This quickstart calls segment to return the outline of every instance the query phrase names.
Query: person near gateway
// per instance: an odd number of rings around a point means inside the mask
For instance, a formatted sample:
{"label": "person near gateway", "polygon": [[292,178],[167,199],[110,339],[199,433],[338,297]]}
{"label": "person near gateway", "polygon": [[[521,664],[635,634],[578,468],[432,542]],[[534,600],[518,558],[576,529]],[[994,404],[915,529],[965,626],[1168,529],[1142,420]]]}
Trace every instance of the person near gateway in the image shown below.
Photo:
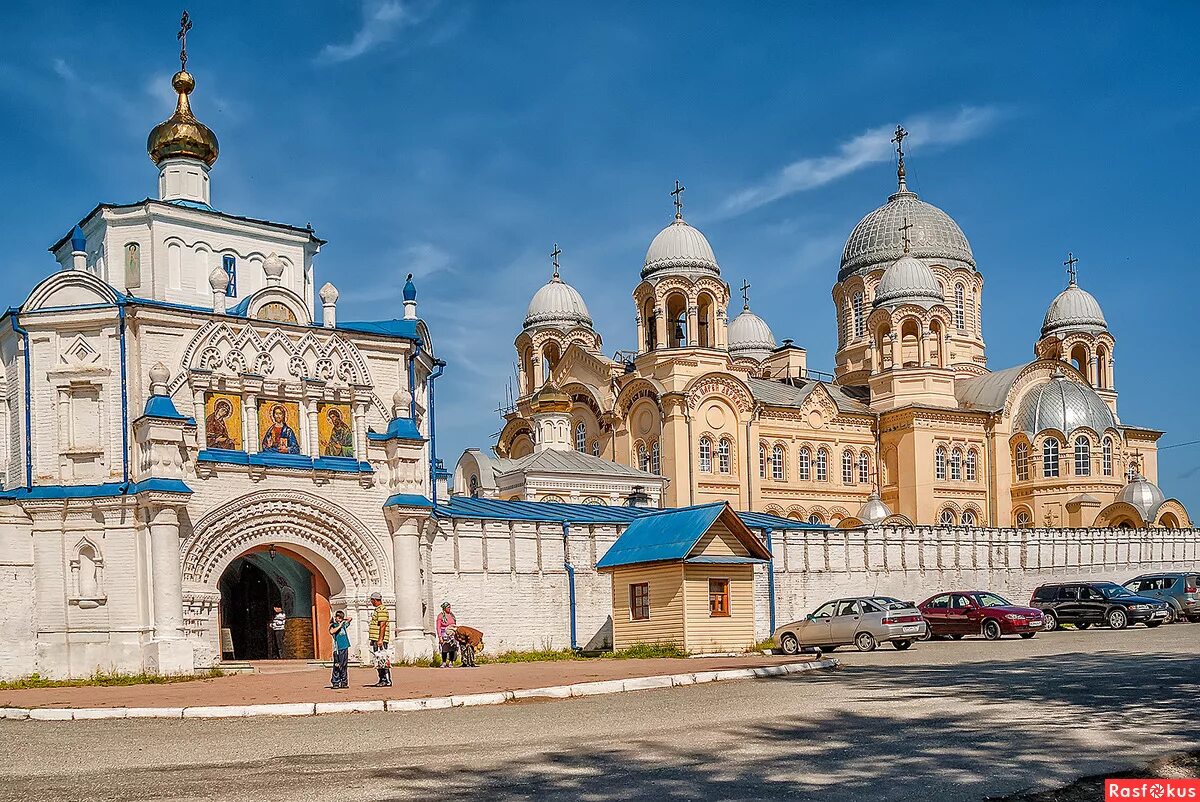
{"label": "person near gateway", "polygon": [[373,687],[391,687],[389,640],[388,642],[389,616],[387,609],[382,602],[382,597],[380,593],[376,592],[370,595],[370,602],[374,608],[368,626],[368,633],[373,654],[374,663],[378,673],[378,680]]}
{"label": "person near gateway", "polygon": [[333,640],[333,665],[331,679],[331,689],[348,689],[348,667],[349,651],[351,646],[348,631],[352,618],[346,614],[344,610],[337,610],[330,623],[329,630]]}
{"label": "person near gateway", "polygon": [[436,635],[440,649],[441,667],[452,667],[458,648],[456,637],[456,630],[457,624],[455,616],[448,601],[443,601],[440,612],[435,621]]}
{"label": "person near gateway", "polygon": [[277,604],[273,607],[274,613],[268,625],[268,659],[283,659],[284,647],[284,636],[286,624],[286,616],[281,606]]}

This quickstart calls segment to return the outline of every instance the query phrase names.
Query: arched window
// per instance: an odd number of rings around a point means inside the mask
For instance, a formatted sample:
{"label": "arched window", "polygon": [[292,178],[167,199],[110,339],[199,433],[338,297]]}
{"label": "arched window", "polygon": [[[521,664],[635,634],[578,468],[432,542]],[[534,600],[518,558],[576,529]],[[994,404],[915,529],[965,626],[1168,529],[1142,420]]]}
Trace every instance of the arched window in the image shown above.
{"label": "arched window", "polygon": [[938,525],[947,527],[956,525],[954,524],[956,523],[954,510],[950,508],[944,508],[939,515]]}
{"label": "arched window", "polygon": [[939,480],[946,480],[946,474],[947,453],[945,448],[940,446],[936,449],[935,456],[935,478]]}
{"label": "arched window", "polygon": [[1059,442],[1053,437],[1048,437],[1043,444],[1043,476],[1047,478],[1059,477]]}
{"label": "arched window", "polygon": [[823,520],[821,516],[817,513],[813,513],[808,516],[808,523],[813,524],[822,524]]}
{"label": "arched window", "polygon": [[965,527],[972,527],[976,525],[976,513],[972,510],[968,509],[963,512],[961,519],[961,525]]}
{"label": "arched window", "polygon": [[585,423],[581,421],[576,424],[575,431],[575,447],[577,451],[586,453],[587,449],[587,433]]}
{"label": "arched window", "polygon": [[1014,520],[1017,528],[1029,528],[1032,524],[1032,517],[1029,511],[1025,509],[1017,510]]}
{"label": "arched window", "polygon": [[469,493],[471,497],[478,497],[479,493],[479,480],[477,475],[472,474],[469,483]]}
{"label": "arched window", "polygon": [[1090,443],[1086,436],[1080,435],[1076,437],[1074,444],[1074,472],[1076,476],[1091,476],[1091,456]]}
{"label": "arched window", "polygon": [[968,481],[976,481],[977,475],[977,453],[973,448],[966,454],[965,473],[965,479]]}
{"label": "arched window", "polygon": [[661,475],[660,445],[660,441],[656,440],[651,444],[651,472],[657,475]]}
{"label": "arched window", "polygon": [[772,450],[771,460],[772,478],[776,481],[783,481],[785,477],[784,469],[785,461],[785,452],[782,445],[776,444]]}
{"label": "arched window", "polygon": [[864,298],[862,292],[856,292],[853,297],[853,317],[854,335],[857,339],[863,337],[865,333],[865,321],[863,313]]}
{"label": "arched window", "polygon": [[641,470],[648,472],[650,471],[650,459],[648,449],[644,443],[639,442],[637,447],[638,451],[638,465]]}
{"label": "arched window", "polygon": [[719,441],[717,450],[718,458],[718,469],[721,474],[731,474],[731,442],[729,438],[724,437]]}
{"label": "arched window", "polygon": [[1113,443],[1111,437],[1106,436],[1102,442],[1102,471],[1105,476],[1113,476]]}
{"label": "arched window", "polygon": [[1017,445],[1015,452],[1015,470],[1018,481],[1025,481],[1029,479],[1029,448],[1027,443],[1021,443]]}
{"label": "arched window", "polygon": [[828,450],[822,447],[817,452],[816,458],[815,475],[816,481],[827,481],[828,455]]}
{"label": "arched window", "polygon": [[843,451],[842,458],[842,482],[846,485],[852,485],[854,482],[854,458],[852,452],[848,449]]}
{"label": "arched window", "polygon": [[870,480],[870,474],[869,457],[868,452],[864,451],[860,453],[858,460],[858,482],[861,484],[867,484]]}
{"label": "arched window", "polygon": [[765,479],[767,474],[767,452],[766,445],[760,443],[759,458],[760,478]]}
{"label": "arched window", "polygon": [[811,479],[811,451],[809,447],[805,446],[799,450],[798,467],[798,478],[803,481],[807,481]]}
{"label": "arched window", "polygon": [[657,316],[653,298],[648,298],[643,305],[643,312],[645,343],[646,350],[654,350],[657,345]]}
{"label": "arched window", "polygon": [[591,454],[599,458],[601,449],[600,443],[598,439],[592,441],[591,448]]}
{"label": "arched window", "polygon": [[700,438],[699,447],[699,470],[704,473],[712,473],[712,442],[707,436]]}
{"label": "arched window", "polygon": [[950,467],[950,479],[957,481],[962,480],[962,473],[963,453],[961,449],[956,448],[951,452]]}
{"label": "arched window", "polygon": [[959,330],[965,329],[965,304],[964,295],[965,293],[963,284],[956,284],[954,293],[955,301],[954,315],[955,325]]}

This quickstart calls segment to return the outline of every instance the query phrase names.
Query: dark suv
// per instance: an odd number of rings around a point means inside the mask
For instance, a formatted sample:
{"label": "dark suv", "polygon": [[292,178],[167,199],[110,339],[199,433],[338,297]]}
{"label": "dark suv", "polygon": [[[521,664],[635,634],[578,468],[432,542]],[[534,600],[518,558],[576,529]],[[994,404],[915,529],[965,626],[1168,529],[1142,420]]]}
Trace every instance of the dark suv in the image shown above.
{"label": "dark suv", "polygon": [[1184,619],[1194,622],[1200,622],[1200,575],[1194,572],[1168,572],[1142,575],[1123,583],[1126,588],[1136,594],[1167,602],[1170,607],[1170,617],[1171,621]]}
{"label": "dark suv", "polygon": [[1114,629],[1122,629],[1131,624],[1144,623],[1149,627],[1157,627],[1169,618],[1168,605],[1155,599],[1136,595],[1118,583],[1100,581],[1045,584],[1037,588],[1032,596],[1030,606],[1042,610],[1044,631],[1053,631],[1061,624],[1072,624],[1081,629],[1104,624]]}

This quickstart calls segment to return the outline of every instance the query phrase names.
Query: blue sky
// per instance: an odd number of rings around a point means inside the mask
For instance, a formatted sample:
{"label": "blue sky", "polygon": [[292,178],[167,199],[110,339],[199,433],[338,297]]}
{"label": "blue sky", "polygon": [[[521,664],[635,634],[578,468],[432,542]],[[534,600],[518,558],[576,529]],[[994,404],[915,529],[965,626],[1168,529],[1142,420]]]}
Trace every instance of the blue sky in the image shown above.
{"label": "blue sky", "polygon": [[[1196,259],[1200,63],[1192,51],[1200,4],[630,3],[339,2],[193,3],[189,66],[198,79],[193,108],[220,136],[222,152],[213,174],[213,203],[222,210],[312,226],[330,242],[318,258],[319,276],[340,287],[342,320],[399,316],[402,278],[413,271],[439,354],[451,364],[439,388],[439,451],[450,465],[464,446],[490,444],[525,305],[549,274],[548,252],[559,242],[564,276],[583,293],[609,352],[634,345],[632,292],[648,242],[672,215],[669,193],[677,177],[686,185],[687,219],[706,233],[732,286],[749,277],[754,308],[783,336],[807,348],[811,368],[832,368],[835,332],[830,292],[846,234],[895,187],[887,133],[900,121],[909,129],[909,186],[953,215],[968,235],[986,280],[983,311],[990,366],[999,369],[1029,359],[1046,306],[1065,283],[1062,262],[1069,249],[1080,258],[1080,283],[1099,298],[1117,339],[1116,372],[1123,421],[1167,430],[1162,446],[1198,441],[1192,331],[1200,290]],[[0,10],[0,184],[5,188],[0,271],[11,305],[55,266],[45,248],[99,201],[127,202],[155,193],[157,176],[143,149],[148,129],[169,114],[179,12],[171,3],[11,3]],[[1161,452],[1161,483],[1166,493],[1200,509],[1200,444]]]}

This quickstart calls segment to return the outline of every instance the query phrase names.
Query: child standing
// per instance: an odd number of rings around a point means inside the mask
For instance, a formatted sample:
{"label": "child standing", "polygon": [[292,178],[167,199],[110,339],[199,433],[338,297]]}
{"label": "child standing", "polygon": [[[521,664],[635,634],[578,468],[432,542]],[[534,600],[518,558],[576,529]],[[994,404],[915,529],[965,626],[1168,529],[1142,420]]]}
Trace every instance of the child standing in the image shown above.
{"label": "child standing", "polygon": [[333,638],[333,666],[331,678],[331,688],[336,689],[348,689],[348,663],[350,644],[348,629],[352,618],[346,615],[343,610],[337,610],[330,624],[329,631]]}

